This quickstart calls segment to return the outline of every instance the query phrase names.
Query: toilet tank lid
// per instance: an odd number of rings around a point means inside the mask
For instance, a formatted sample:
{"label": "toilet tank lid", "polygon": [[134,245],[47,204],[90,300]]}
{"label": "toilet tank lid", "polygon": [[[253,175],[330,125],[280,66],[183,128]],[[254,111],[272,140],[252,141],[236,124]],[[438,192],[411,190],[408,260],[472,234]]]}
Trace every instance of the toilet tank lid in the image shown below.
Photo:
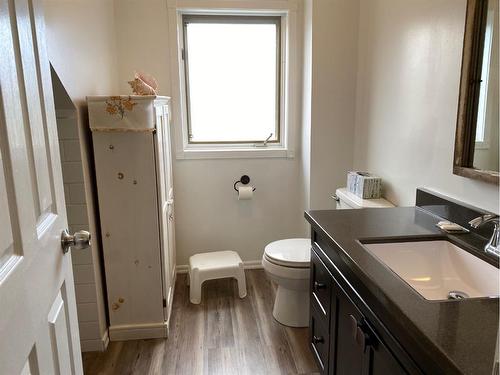
{"label": "toilet tank lid", "polygon": [[311,238],[293,238],[291,239],[278,240],[268,244],[265,248],[265,255],[276,263],[287,266],[304,267],[309,266],[310,261],[311,243]]}
{"label": "toilet tank lid", "polygon": [[336,190],[336,194],[338,198],[348,205],[353,208],[382,208],[395,207],[392,203],[387,200],[382,198],[376,199],[363,199],[348,191],[347,188],[340,188]]}

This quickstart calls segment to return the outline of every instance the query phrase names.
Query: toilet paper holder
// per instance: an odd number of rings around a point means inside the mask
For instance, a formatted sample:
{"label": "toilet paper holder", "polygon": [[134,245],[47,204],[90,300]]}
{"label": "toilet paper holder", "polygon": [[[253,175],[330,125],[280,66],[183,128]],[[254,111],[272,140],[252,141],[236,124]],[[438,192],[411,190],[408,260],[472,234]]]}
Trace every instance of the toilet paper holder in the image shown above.
{"label": "toilet paper holder", "polygon": [[[250,177],[247,175],[242,175],[240,179],[234,183],[233,187],[236,192],[239,192],[237,188],[237,184],[240,183],[244,185],[247,185],[250,181]],[[254,186],[253,191],[257,190],[256,189]]]}

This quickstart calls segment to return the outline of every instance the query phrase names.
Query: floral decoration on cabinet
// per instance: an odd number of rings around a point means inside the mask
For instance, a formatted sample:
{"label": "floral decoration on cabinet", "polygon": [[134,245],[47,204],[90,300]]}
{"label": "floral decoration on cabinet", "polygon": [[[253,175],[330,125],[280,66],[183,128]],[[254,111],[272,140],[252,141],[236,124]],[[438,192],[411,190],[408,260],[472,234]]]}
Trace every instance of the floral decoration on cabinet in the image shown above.
{"label": "floral decoration on cabinet", "polygon": [[126,111],[132,111],[137,103],[133,101],[131,97],[125,98],[118,96],[110,96],[106,103],[106,112],[110,115],[119,115],[123,120]]}

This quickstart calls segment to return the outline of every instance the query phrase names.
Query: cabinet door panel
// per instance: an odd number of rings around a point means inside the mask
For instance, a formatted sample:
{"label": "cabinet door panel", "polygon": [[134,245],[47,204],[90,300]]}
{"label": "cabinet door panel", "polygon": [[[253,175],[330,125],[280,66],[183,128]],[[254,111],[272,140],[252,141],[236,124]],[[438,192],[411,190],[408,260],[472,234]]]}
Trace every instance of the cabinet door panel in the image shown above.
{"label": "cabinet door panel", "polygon": [[356,338],[357,330],[355,326],[355,322],[361,322],[363,317],[356,307],[343,293],[340,289],[333,291],[337,291],[338,301],[339,301],[338,308],[337,346],[336,369],[336,375],[356,375],[365,373],[366,358],[369,353],[369,347],[365,350]]}
{"label": "cabinet door panel", "polygon": [[[150,323],[161,324],[164,320],[160,248],[160,241],[157,188],[155,181],[155,163],[154,140],[152,133],[140,132],[106,132],[98,131],[93,133],[94,153],[99,205],[107,289],[111,335],[118,334],[120,327]],[[120,337],[115,335],[112,339]]]}
{"label": "cabinet door panel", "polygon": [[[171,290],[171,276],[170,272],[171,268],[170,263],[170,259],[168,255],[169,243],[169,209],[170,209],[168,197],[168,170],[167,166],[168,162],[167,152],[169,151],[166,145],[165,132],[165,121],[162,107],[155,107],[156,124],[155,143],[156,169],[156,174],[159,209],[160,239],[161,256],[162,264],[163,290],[163,297],[165,301],[164,305],[165,307],[170,298]],[[169,309],[164,308],[165,320],[168,320],[168,313]]]}
{"label": "cabinet door panel", "polygon": [[163,283],[163,296],[165,300],[164,306],[165,320],[168,321],[173,299],[173,291],[175,272],[175,245],[174,212],[174,203],[172,173],[171,158],[169,111],[167,105],[155,106],[156,126],[155,142],[156,152],[156,167],[158,191],[160,231],[161,248]]}
{"label": "cabinet door panel", "polygon": [[371,328],[367,327],[371,331],[370,336],[372,337],[372,341],[370,348],[370,368],[369,373],[373,375],[394,375],[407,374],[407,373],[385,345],[378,338]]}

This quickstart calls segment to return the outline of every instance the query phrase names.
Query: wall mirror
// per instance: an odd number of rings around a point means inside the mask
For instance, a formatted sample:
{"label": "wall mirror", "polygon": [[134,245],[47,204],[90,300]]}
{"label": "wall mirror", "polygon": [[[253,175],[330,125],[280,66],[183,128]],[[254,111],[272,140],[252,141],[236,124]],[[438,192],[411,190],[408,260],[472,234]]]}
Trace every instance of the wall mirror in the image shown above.
{"label": "wall mirror", "polygon": [[464,43],[456,134],[453,173],[459,175],[498,184],[499,180],[499,54],[499,0],[468,0],[465,27]]}

